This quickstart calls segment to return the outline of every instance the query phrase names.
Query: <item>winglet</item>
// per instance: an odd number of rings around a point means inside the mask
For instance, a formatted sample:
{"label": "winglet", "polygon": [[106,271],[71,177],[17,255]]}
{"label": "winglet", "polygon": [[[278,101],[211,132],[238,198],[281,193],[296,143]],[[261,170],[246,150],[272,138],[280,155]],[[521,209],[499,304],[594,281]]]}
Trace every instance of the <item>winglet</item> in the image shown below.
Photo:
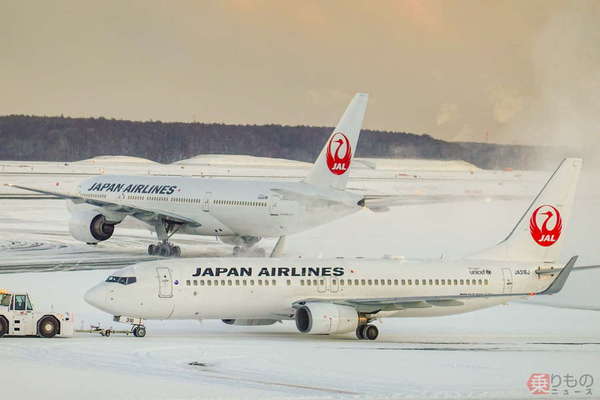
{"label": "winglet", "polygon": [[549,295],[557,293],[561,291],[577,260],[579,256],[573,256],[561,270],[557,277],[547,289],[539,293],[541,295]]}

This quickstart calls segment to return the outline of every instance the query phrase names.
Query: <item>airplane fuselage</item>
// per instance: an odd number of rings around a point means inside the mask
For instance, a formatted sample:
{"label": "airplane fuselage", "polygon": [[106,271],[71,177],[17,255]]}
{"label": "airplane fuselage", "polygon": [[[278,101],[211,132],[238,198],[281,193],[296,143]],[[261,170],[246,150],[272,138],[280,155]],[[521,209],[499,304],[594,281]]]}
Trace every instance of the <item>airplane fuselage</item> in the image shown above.
{"label": "airplane fuselage", "polygon": [[491,261],[473,261],[418,263],[389,260],[343,259],[332,261],[314,260],[252,259],[234,259],[174,260],[144,263],[128,267],[112,275],[124,277],[136,276],[136,284],[126,285],[110,282],[101,283],[90,291],[95,306],[109,313],[147,319],[293,319],[293,305],[302,301],[326,301],[341,304],[347,299],[366,299],[405,298],[429,296],[472,296],[485,294],[490,296],[473,298],[463,297],[458,301],[416,301],[387,307],[362,305],[360,311],[380,317],[419,317],[457,314],[505,303],[521,292],[524,296],[544,290],[554,279],[555,275],[537,275],[536,270],[541,265],[529,263],[502,263]]}
{"label": "airplane fuselage", "polygon": [[[325,188],[299,182],[244,181],[162,176],[147,177],[137,176],[104,175],[87,179],[78,186],[78,195],[86,199],[104,201],[146,210],[165,215],[182,215],[195,223],[185,223],[180,231],[191,234],[219,236],[223,237],[231,236],[276,237],[296,233],[331,221],[358,211],[362,208],[358,203],[362,197],[345,191]],[[134,216],[143,220],[143,215],[138,216]]]}

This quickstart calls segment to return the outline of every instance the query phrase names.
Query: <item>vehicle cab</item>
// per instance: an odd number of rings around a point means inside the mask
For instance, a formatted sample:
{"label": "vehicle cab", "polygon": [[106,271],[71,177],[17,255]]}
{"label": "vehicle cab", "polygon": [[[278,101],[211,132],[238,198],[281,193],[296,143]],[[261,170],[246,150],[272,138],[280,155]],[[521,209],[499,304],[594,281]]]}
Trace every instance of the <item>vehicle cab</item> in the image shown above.
{"label": "vehicle cab", "polygon": [[5,336],[37,336],[50,338],[56,336],[72,336],[74,327],[73,317],[71,313],[46,313],[38,311],[35,309],[27,293],[13,293],[6,290],[0,290],[0,337]]}

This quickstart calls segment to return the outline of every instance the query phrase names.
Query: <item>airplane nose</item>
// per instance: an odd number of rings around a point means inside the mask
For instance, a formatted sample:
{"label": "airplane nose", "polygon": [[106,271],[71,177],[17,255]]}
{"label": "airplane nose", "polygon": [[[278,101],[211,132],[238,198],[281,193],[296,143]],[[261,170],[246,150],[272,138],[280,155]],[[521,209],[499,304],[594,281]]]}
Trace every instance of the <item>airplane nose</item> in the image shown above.
{"label": "airplane nose", "polygon": [[106,298],[104,288],[96,286],[86,292],[84,296],[84,300],[89,304],[95,307],[100,309],[105,308],[106,304]]}

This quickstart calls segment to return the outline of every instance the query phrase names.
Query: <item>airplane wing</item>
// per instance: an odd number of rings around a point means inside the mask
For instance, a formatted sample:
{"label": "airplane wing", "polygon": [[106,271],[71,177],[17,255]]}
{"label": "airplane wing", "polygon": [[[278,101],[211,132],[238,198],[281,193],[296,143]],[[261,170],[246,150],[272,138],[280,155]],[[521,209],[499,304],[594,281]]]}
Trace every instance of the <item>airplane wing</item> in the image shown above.
{"label": "airplane wing", "polygon": [[404,195],[364,195],[363,200],[365,207],[375,212],[388,212],[390,207],[412,205],[440,203],[468,201],[493,199],[498,200],[510,200],[522,198],[520,196],[504,196],[494,195],[490,196],[480,195],[460,195],[444,194],[440,195],[430,194],[408,194]]}
{"label": "airplane wing", "polygon": [[558,275],[546,289],[537,293],[500,293],[496,294],[480,293],[474,293],[444,296],[416,296],[377,298],[337,299],[307,299],[295,302],[291,307],[296,308],[310,302],[326,302],[354,307],[358,312],[365,313],[376,313],[382,311],[394,311],[413,308],[448,307],[460,306],[470,299],[482,298],[512,297],[516,298],[537,295],[550,295],[560,292],[572,270],[578,257],[574,256],[569,261],[560,271]]}
{"label": "airplane wing", "polygon": [[4,185],[33,192],[70,200],[76,203],[84,203],[104,208],[114,212],[127,214],[148,223],[152,223],[159,218],[177,223],[192,225],[200,225],[199,222],[184,216],[174,213],[162,210],[156,210],[148,208],[142,208],[136,205],[129,205],[125,202],[121,203],[110,201],[88,198],[75,194],[57,192],[48,190],[11,184]]}

